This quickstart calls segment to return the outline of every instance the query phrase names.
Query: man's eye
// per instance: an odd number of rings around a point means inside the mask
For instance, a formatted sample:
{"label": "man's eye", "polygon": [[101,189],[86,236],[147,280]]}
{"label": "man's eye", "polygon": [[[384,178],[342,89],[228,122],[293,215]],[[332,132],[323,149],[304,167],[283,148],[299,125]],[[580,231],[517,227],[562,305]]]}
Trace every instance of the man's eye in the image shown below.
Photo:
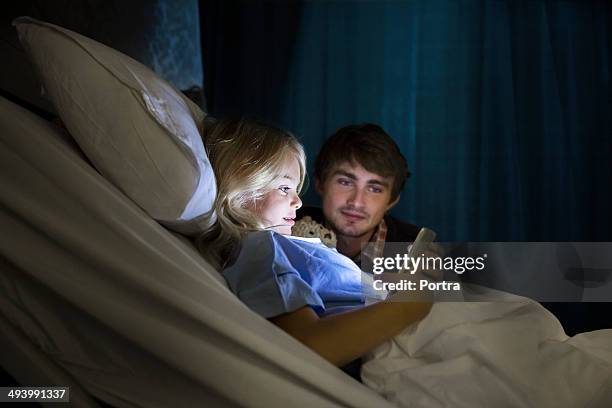
{"label": "man's eye", "polygon": [[383,191],[383,189],[379,187],[371,186],[370,189],[371,192],[376,193],[382,193]]}
{"label": "man's eye", "polygon": [[346,179],[338,179],[338,182],[340,185],[347,186],[351,184],[351,181]]}

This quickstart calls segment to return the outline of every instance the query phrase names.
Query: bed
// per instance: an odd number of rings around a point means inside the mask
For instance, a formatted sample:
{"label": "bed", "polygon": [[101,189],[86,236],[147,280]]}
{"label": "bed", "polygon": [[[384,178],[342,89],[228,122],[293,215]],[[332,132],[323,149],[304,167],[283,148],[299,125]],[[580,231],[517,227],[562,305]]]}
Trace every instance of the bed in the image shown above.
{"label": "bed", "polygon": [[209,212],[216,185],[197,132],[206,115],[145,67],[107,47],[56,26],[23,17],[14,23],[50,98],[67,127],[67,131],[4,98],[0,98],[0,331],[0,364],[22,385],[69,385],[72,405],[97,407],[102,403],[117,407],[220,406],[390,407],[390,403],[336,368],[273,325],[249,310],[229,291],[221,277],[198,253],[190,238],[215,215]]}

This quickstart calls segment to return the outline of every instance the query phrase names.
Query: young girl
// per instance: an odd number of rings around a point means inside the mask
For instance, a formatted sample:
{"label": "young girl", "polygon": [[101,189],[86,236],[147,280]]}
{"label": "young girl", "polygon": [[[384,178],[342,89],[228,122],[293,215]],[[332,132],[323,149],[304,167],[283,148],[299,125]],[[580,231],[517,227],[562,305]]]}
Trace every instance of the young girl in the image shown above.
{"label": "young girl", "polygon": [[335,365],[341,366],[356,359],[399,332],[408,325],[424,317],[432,306],[427,302],[381,302],[364,307],[360,269],[350,260],[319,242],[291,237],[291,230],[296,214],[302,203],[299,197],[305,178],[305,156],[302,146],[294,137],[285,131],[253,121],[220,121],[210,126],[205,136],[209,157],[217,179],[218,194],[215,203],[217,219],[214,225],[199,238],[199,247],[204,256],[222,272],[231,290],[250,308],[269,320]]}

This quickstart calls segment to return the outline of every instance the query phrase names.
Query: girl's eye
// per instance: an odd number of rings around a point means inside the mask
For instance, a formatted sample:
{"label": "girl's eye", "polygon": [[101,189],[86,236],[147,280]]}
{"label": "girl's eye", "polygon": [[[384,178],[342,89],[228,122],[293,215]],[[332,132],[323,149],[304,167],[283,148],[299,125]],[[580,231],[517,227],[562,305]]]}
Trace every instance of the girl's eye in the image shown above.
{"label": "girl's eye", "polygon": [[283,186],[279,187],[279,190],[285,194],[289,194],[288,193],[291,188],[287,186]]}

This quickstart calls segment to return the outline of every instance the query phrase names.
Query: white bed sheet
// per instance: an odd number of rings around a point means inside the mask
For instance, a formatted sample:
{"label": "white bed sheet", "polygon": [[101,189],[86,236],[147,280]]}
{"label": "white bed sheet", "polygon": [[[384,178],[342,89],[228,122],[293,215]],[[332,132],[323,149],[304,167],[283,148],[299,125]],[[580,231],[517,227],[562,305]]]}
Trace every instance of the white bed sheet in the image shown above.
{"label": "white bed sheet", "polygon": [[556,317],[535,301],[522,297],[477,286],[463,285],[463,290],[472,299],[481,298],[481,302],[442,302],[434,304],[427,318],[407,328],[401,333],[373,350],[362,367],[362,378],[365,383],[399,406],[406,408],[488,408],[492,407],[527,408],[612,408],[612,329],[594,331],[568,337]]}

